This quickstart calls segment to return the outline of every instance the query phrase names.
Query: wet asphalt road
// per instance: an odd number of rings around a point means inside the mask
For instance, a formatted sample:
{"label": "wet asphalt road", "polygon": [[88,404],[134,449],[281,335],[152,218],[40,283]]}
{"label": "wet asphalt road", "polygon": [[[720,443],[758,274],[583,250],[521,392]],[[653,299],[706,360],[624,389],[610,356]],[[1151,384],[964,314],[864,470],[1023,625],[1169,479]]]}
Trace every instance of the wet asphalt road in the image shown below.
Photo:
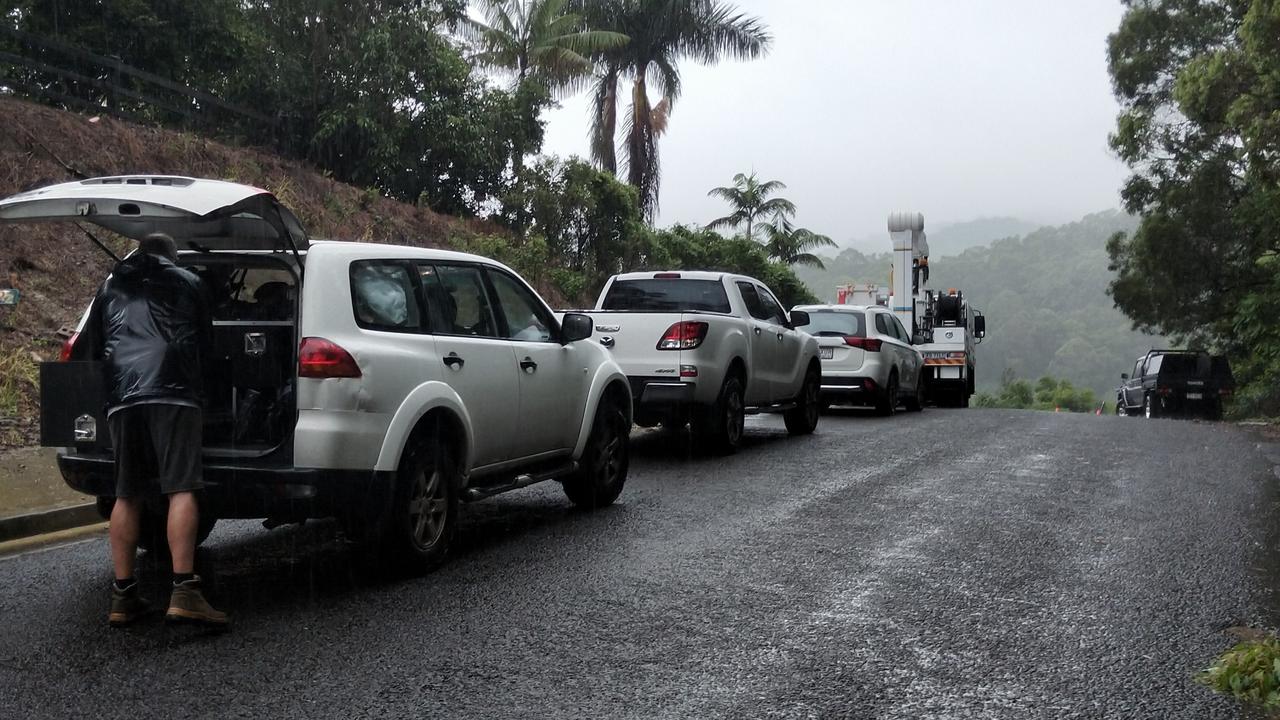
{"label": "wet asphalt road", "polygon": [[[788,439],[777,417],[749,420],[749,447],[730,459],[687,457],[683,437],[646,432],[635,437],[631,480],[618,505],[595,514],[572,511],[552,483],[469,506],[453,561],[430,576],[399,581],[371,580],[361,557],[326,522],[266,531],[256,522],[223,522],[201,553],[218,605],[233,613],[235,628],[226,636],[166,627],[157,619],[122,632],[105,627],[109,559],[105,537],[0,560],[0,717],[535,717],[1204,718],[1241,716],[1237,705],[1195,684],[1193,675],[1233,641],[1222,630],[1236,624],[1276,626],[1276,474],[1255,437],[1233,426],[1028,412],[929,410],[885,420],[858,413],[825,417],[812,438]],[[144,562],[151,597],[163,597],[163,575]]]}

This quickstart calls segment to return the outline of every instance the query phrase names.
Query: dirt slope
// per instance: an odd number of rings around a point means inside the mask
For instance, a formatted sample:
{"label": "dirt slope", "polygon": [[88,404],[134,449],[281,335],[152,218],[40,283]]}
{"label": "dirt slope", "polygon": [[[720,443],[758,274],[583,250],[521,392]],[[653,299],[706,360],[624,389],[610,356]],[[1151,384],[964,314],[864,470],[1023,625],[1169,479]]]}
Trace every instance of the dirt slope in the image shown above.
{"label": "dirt slope", "polygon": [[[97,176],[140,173],[172,174],[231,180],[269,189],[295,212],[313,237],[395,243],[432,247],[451,247],[458,238],[500,232],[487,224],[445,216],[330,180],[310,167],[257,150],[231,147],[189,134],[139,126],[106,117],[94,118],[7,98],[0,98],[0,197],[44,185]],[[38,424],[37,359],[55,359],[60,346],[59,327],[74,325],[111,265],[111,260],[73,225],[0,225],[0,287],[19,287],[22,299],[17,307],[0,307],[0,448],[35,443]],[[126,251],[130,243],[95,227],[93,233]]]}

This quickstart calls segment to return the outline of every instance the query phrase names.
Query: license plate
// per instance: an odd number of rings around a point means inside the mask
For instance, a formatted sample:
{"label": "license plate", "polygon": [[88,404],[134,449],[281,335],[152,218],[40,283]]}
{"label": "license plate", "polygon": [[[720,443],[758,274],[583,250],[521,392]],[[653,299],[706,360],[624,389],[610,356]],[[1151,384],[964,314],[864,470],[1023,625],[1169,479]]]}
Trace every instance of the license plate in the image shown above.
{"label": "license plate", "polygon": [[1195,400],[1199,400],[1203,397],[1202,393],[1187,393],[1187,399]]}
{"label": "license plate", "polygon": [[820,359],[832,359],[833,357],[834,348],[830,347],[819,347],[819,355]]}

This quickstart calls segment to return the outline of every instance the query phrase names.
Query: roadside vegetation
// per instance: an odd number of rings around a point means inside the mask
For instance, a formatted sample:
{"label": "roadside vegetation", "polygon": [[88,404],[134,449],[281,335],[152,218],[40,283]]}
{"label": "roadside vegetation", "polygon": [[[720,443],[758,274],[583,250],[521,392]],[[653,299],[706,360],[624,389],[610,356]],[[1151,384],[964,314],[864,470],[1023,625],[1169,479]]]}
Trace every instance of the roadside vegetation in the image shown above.
{"label": "roadside vegetation", "polygon": [[1126,0],[1127,9],[1119,28],[1109,39],[1109,66],[1122,111],[1110,144],[1134,171],[1121,193],[1128,210],[1142,218],[1135,231],[1117,234],[1107,246],[1115,278],[1109,289],[1116,303],[1139,328],[1171,336],[1179,343],[1228,353],[1241,386],[1235,396],[1235,415],[1280,415],[1280,324],[1275,321],[1280,304],[1280,123],[1280,3],[1275,0],[1183,0],[1155,3]]}
{"label": "roadside vegetation", "polygon": [[1268,709],[1273,715],[1280,711],[1280,639],[1269,637],[1264,639],[1248,640],[1235,646],[1225,653],[1198,678],[1201,682],[1219,692],[1231,695],[1246,703]]}
{"label": "roadside vegetation", "polygon": [[1041,377],[1033,385],[1029,380],[1015,378],[1007,372],[998,393],[979,393],[973,397],[973,406],[990,408],[1027,409],[1083,413],[1093,413],[1106,407],[1100,402],[1092,389],[1075,387],[1070,381],[1046,376]]}

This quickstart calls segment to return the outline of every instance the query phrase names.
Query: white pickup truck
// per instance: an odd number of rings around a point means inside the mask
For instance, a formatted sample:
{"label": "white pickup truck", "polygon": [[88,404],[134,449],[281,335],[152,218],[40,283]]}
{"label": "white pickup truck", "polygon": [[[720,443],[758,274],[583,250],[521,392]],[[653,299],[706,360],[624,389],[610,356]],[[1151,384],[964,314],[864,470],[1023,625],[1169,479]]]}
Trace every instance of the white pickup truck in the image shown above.
{"label": "white pickup truck", "polygon": [[698,442],[718,452],[734,452],[742,440],[744,414],[756,412],[783,412],[787,429],[793,434],[812,433],[820,415],[819,395],[821,375],[817,340],[798,328],[809,323],[807,314],[797,311],[788,316],[769,288],[754,278],[715,272],[631,272],[609,278],[591,314],[597,341],[608,349],[629,379],[637,424],[683,426],[687,419]]}

